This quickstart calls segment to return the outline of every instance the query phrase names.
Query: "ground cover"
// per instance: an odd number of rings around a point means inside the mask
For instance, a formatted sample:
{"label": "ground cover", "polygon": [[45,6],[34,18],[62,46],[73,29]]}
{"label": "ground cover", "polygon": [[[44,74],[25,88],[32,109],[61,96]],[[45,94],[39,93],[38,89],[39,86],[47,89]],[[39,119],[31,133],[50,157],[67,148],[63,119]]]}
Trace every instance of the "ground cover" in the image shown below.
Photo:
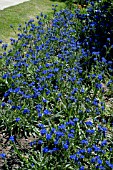
{"label": "ground cover", "polygon": [[[108,10],[112,3],[103,3],[99,2],[98,4],[91,3],[84,12],[77,8],[73,11],[65,9],[59,11],[53,6],[54,15],[49,22],[47,16],[41,13],[37,19],[37,23],[31,18],[24,27],[20,26],[20,32],[18,35],[18,40],[11,39],[13,49],[3,53],[1,57],[2,65],[6,70],[2,69],[1,83],[5,85],[1,90],[1,109],[0,118],[1,146],[2,150],[0,156],[3,163],[1,169],[42,169],[46,170],[59,169],[68,170],[75,169],[79,170],[90,169],[107,169],[111,170],[113,167],[113,116],[112,112],[113,106],[113,60],[111,56],[112,42],[112,34],[113,28],[111,23],[113,15],[108,19]],[[99,28],[101,30],[102,25],[104,25],[105,34],[104,45],[100,37],[96,35]],[[101,23],[103,13],[106,19]],[[103,50],[106,46],[107,50]]]}

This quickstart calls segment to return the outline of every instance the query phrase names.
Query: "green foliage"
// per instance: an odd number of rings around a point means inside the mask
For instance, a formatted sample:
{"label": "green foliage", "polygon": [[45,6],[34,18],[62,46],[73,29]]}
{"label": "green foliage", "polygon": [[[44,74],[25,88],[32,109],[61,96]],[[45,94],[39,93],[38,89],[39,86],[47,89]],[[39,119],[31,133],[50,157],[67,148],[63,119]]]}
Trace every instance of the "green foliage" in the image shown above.
{"label": "green foliage", "polygon": [[86,0],[75,0],[75,4],[76,3],[80,5],[86,5],[87,4]]}
{"label": "green foliage", "polygon": [[[12,49],[6,51],[7,45],[0,41],[4,51],[0,58],[2,62],[1,71],[0,81],[2,94],[0,100],[0,133],[1,141],[0,146],[2,151],[0,157],[4,163],[2,167],[4,169],[33,170],[82,170],[87,169],[91,170],[98,169],[113,169],[112,161],[113,157],[112,126],[113,118],[112,114],[113,80],[113,59],[107,56],[110,52],[112,37],[106,37],[107,23],[111,29],[109,11],[97,3],[92,3],[82,10],[75,8],[75,10],[63,9],[57,12],[57,5],[53,5],[53,17],[50,18],[46,15],[42,13],[36,17],[37,23],[33,18],[26,22],[24,26],[19,25],[18,31],[19,31],[17,39],[11,38]],[[104,53],[104,58],[101,54],[101,48],[99,48],[103,42],[96,34],[103,25],[104,27],[103,33],[107,41],[104,41],[108,47]]]}
{"label": "green foliage", "polygon": [[70,10],[73,6],[73,5],[77,4],[82,5],[86,5],[87,4],[86,0],[58,0],[61,2],[65,2],[68,8],[69,6]]}
{"label": "green foliage", "polygon": [[65,2],[68,8],[71,9],[72,9],[72,8],[74,5],[75,0],[66,0]]}

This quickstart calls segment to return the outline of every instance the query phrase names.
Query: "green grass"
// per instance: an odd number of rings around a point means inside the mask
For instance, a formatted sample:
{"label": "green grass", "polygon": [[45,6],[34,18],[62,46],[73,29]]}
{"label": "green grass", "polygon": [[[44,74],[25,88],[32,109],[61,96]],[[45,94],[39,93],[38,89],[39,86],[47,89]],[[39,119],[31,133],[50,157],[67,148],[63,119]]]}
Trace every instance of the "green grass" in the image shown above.
{"label": "green grass", "polygon": [[16,35],[14,31],[10,28],[10,24],[12,24],[14,27],[15,31],[17,31],[18,25],[21,24],[23,25],[25,22],[32,18],[34,19],[34,18],[42,12],[45,14],[52,15],[52,4],[58,4],[58,8],[62,8],[64,5],[64,3],[58,2],[57,1],[53,2],[49,0],[31,0],[15,6],[10,7],[0,11],[0,39],[2,39],[4,43],[9,43],[9,39],[12,38],[16,38]]}

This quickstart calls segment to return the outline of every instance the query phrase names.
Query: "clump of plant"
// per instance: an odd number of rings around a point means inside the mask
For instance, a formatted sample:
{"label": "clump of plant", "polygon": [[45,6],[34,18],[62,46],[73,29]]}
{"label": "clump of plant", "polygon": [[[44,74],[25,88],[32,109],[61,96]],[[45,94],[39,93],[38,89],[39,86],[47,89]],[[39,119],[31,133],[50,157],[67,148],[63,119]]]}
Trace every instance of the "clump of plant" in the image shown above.
{"label": "clump of plant", "polygon": [[101,66],[103,62],[110,63],[108,65],[110,72],[108,73],[112,74],[112,69],[113,65],[112,61],[113,43],[113,22],[112,24],[113,18],[113,14],[112,16],[113,10],[113,5],[112,1],[101,0],[103,1],[98,1],[98,3],[92,1],[88,6],[85,14],[81,14],[80,12],[76,12],[76,16],[82,24],[81,25],[81,29],[79,33],[81,33],[79,35],[81,44],[88,56],[91,56],[89,61],[89,59],[88,58],[88,63],[86,58],[85,58],[80,62],[84,63],[84,69],[87,63],[88,66],[89,64],[89,69],[91,69],[92,65],[93,62],[94,64],[97,59]]}
{"label": "clump of plant", "polygon": [[[19,25],[19,32],[17,40],[11,38],[12,49],[7,52],[2,52],[5,60],[1,65],[6,68],[2,70],[1,79],[8,85],[1,97],[0,104],[1,108],[0,119],[0,130],[2,138],[0,147],[2,148],[0,156],[4,162],[3,167],[9,169],[21,169],[25,170],[32,169],[36,170],[39,169],[49,170],[56,169],[61,169],[65,170],[78,169],[82,170],[87,169],[113,169],[113,162],[112,122],[113,124],[112,110],[108,109],[108,104],[106,100],[106,97],[112,88],[113,76],[108,72],[113,61],[107,61],[107,58],[101,58],[101,52],[95,50],[97,43],[93,48],[94,51],[91,54],[92,46],[86,42],[87,46],[84,46],[84,42],[88,35],[88,28],[84,35],[83,43],[81,40],[81,36],[83,32],[82,27],[86,25],[90,25],[90,21],[88,17],[89,12],[88,7],[86,16],[78,8],[74,13],[68,9],[59,10],[58,12],[54,6],[54,15],[49,22],[47,16],[42,13],[37,17],[37,24],[35,24],[33,19],[32,19],[25,23],[25,26]],[[92,33],[92,37],[96,40],[95,33]],[[5,153],[5,148],[9,148],[7,153]],[[6,50],[6,49],[3,43],[2,44],[3,49]],[[91,68],[89,69],[89,64],[91,61]],[[108,48],[105,54],[109,53]],[[84,62],[86,67],[84,68]]]}

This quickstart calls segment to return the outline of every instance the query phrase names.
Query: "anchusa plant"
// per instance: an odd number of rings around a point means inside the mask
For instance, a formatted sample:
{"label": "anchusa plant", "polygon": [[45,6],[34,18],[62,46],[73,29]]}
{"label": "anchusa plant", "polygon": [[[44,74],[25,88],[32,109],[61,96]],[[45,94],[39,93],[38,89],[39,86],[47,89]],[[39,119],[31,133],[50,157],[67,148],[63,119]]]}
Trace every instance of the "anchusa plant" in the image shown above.
{"label": "anchusa plant", "polygon": [[[113,118],[112,113],[113,105],[112,101],[113,95],[113,60],[111,56],[112,44],[112,29],[108,31],[111,20],[108,15],[110,8],[105,10],[104,5],[110,7],[108,2],[99,2],[97,3],[90,2],[85,10],[85,14],[82,10],[76,8],[75,10],[63,9],[58,12],[56,6],[53,5],[54,14],[50,21],[47,16],[41,13],[40,16],[36,16],[37,22],[31,18],[24,26],[19,25],[18,30],[19,31],[17,40],[10,38],[12,49],[7,50],[7,45],[0,41],[3,52],[0,58],[2,65],[0,82],[2,85],[0,88],[0,138],[0,160],[2,160],[2,167],[9,169],[19,169],[28,170],[32,169],[37,170],[37,169],[52,170],[56,169],[69,170],[73,169],[80,170],[90,169],[109,170],[113,168]],[[101,35],[105,38],[103,43]],[[103,4],[101,9],[101,3]],[[108,37],[108,32],[110,33]]]}

